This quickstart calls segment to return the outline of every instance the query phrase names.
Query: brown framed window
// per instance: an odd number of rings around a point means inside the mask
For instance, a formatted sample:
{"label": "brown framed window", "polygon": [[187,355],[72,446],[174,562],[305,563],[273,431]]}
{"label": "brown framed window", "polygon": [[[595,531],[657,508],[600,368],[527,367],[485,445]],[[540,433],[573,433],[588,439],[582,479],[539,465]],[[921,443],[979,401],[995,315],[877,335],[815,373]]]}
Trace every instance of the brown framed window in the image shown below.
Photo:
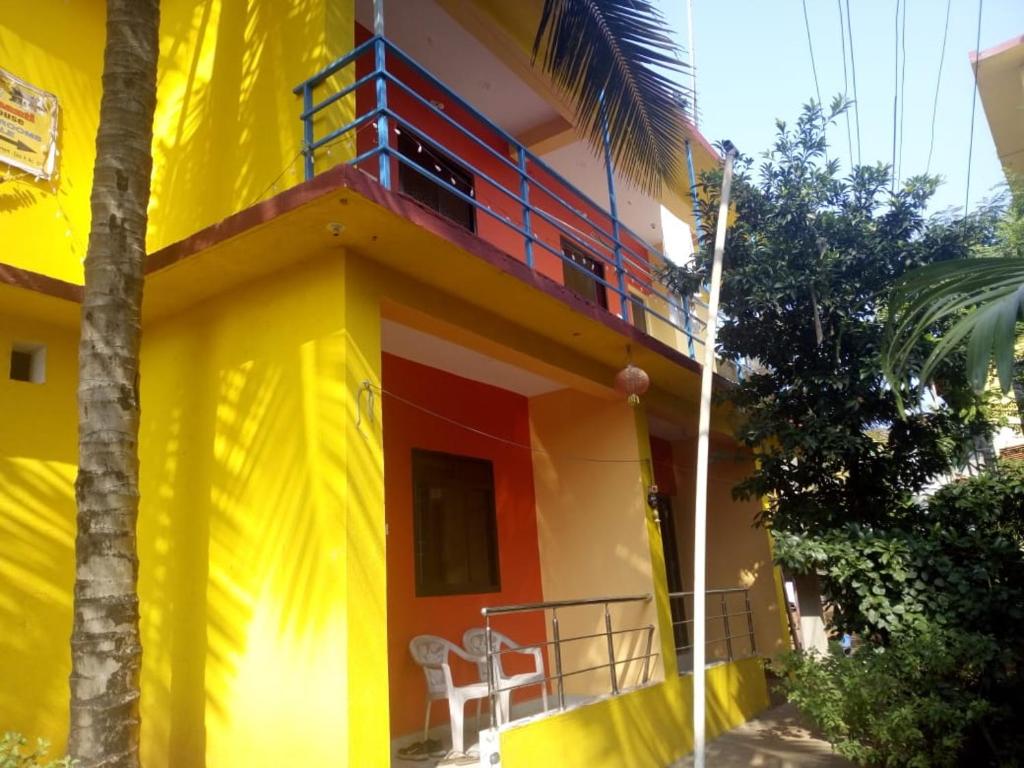
{"label": "brown framed window", "polygon": [[564,256],[563,267],[564,285],[581,297],[607,309],[607,295],[605,285],[598,281],[605,279],[605,270],[604,265],[573,241],[562,237],[561,243]]}
{"label": "brown framed window", "polygon": [[412,453],[416,592],[419,597],[495,592],[500,591],[500,580],[493,466],[490,461],[445,453],[414,449]]}
{"label": "brown framed window", "polygon": [[438,182],[438,178],[470,198],[475,197],[474,178],[469,171],[432,145],[413,135],[403,126],[397,140],[398,152],[416,166],[415,168],[403,162],[399,162],[398,178],[400,191],[412,197],[470,231],[475,232],[476,212],[474,206],[453,192],[446,186]]}

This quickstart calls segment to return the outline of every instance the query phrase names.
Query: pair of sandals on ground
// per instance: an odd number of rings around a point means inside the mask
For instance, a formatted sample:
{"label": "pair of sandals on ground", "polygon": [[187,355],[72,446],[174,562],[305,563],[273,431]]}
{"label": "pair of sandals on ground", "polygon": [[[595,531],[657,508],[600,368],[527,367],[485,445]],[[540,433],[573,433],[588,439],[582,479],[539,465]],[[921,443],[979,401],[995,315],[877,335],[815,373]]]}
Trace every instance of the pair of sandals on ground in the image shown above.
{"label": "pair of sandals on ground", "polygon": [[428,738],[428,739],[414,742],[397,750],[397,754],[401,759],[409,761],[424,762],[430,760],[442,760],[436,765],[445,766],[476,765],[479,760],[479,755],[472,749],[466,752],[448,751],[439,739]]}

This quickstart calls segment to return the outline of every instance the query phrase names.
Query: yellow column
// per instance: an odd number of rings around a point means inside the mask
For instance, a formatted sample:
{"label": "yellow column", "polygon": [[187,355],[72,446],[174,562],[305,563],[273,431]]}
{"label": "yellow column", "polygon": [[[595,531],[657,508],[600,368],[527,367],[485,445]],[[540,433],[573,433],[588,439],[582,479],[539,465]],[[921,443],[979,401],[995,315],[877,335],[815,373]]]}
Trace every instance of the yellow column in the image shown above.
{"label": "yellow column", "polygon": [[773,542],[769,528],[765,528],[764,533],[768,542],[768,547],[773,565],[772,570],[778,608],[778,617],[780,625],[780,639],[781,647],[787,649],[792,647],[789,624],[788,609],[788,602],[783,584],[782,568],[774,563],[774,551]]}
{"label": "yellow column", "polygon": [[[675,648],[666,569],[661,529],[647,503],[645,493],[643,508],[645,512],[652,569],[652,582],[658,623],[660,630],[660,650],[663,660],[665,679],[670,679],[678,675],[678,666]],[[636,408],[635,414],[639,456],[641,461],[644,491],[654,485],[653,466],[646,410],[641,406]]]}
{"label": "yellow column", "polygon": [[239,288],[181,316],[148,327],[143,355],[142,508],[140,519],[141,595],[145,652],[143,679],[143,754],[148,766],[386,765],[388,758],[388,728],[382,442],[379,406],[372,422],[364,394],[362,423],[356,427],[358,383],[380,376],[379,314],[374,294],[340,252]]}
{"label": "yellow column", "polygon": [[[345,350],[346,362],[345,411],[346,522],[348,595],[348,645],[349,766],[387,765],[389,760],[389,742],[385,535],[384,522],[383,429],[379,390],[381,379],[380,318],[380,293],[375,273],[359,260],[351,257],[346,262],[345,297]],[[373,399],[361,388],[364,381],[373,386]]]}

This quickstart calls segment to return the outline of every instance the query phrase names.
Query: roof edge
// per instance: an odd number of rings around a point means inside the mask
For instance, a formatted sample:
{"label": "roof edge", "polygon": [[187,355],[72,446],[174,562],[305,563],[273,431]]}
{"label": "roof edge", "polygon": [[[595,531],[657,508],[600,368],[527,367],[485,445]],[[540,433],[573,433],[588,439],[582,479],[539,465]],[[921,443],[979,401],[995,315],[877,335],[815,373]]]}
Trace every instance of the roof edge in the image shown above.
{"label": "roof edge", "polygon": [[1024,43],[1024,34],[1005,41],[987,49],[980,51],[970,51],[968,55],[971,63],[975,65],[986,59],[993,57]]}
{"label": "roof edge", "polygon": [[82,300],[83,286],[55,278],[47,275],[8,264],[0,263],[0,283],[32,291],[56,298],[80,304]]}

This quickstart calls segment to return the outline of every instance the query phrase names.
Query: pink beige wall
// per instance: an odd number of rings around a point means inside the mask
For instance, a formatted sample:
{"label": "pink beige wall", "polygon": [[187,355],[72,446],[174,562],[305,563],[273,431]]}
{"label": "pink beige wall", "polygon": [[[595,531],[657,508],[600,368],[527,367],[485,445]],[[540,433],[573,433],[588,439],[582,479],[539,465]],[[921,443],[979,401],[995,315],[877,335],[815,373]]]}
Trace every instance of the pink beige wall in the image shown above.
{"label": "pink beige wall", "polygon": [[[769,656],[782,650],[784,642],[774,569],[772,565],[768,533],[763,529],[754,527],[754,519],[761,505],[757,500],[737,501],[732,498],[732,488],[752,472],[753,466],[750,456],[737,445],[724,440],[712,440],[708,502],[707,557],[707,588],[749,587],[754,620],[758,655]],[[671,443],[679,492],[673,499],[683,584],[686,591],[693,590],[693,502],[696,459],[696,439]],[[709,601],[709,615],[719,609],[718,602]],[[731,611],[739,610],[742,604],[730,598]],[[718,629],[711,622],[707,637],[714,637]],[[743,652],[739,643],[735,650]]]}
{"label": "pink beige wall", "polygon": [[[604,399],[567,389],[530,399],[530,421],[533,446],[542,451],[533,454],[541,564],[545,601],[654,593],[654,572],[647,529],[647,515],[636,414],[622,398]],[[565,609],[559,612],[562,637],[604,631],[603,609],[599,607]],[[572,643],[563,650],[564,671],[607,663],[607,648],[603,640]],[[657,624],[655,601],[648,603],[633,603],[612,607],[613,629]],[[610,688],[609,672],[605,669],[567,679],[566,691],[576,694],[606,694]],[[616,657],[622,659],[642,653],[644,634],[620,635],[616,642]],[[620,668],[622,685],[636,684],[640,664]],[[661,677],[660,658],[652,666],[654,679]],[[584,461],[579,457],[616,459],[607,463]],[[652,647],[657,651],[661,644],[656,626]]]}

